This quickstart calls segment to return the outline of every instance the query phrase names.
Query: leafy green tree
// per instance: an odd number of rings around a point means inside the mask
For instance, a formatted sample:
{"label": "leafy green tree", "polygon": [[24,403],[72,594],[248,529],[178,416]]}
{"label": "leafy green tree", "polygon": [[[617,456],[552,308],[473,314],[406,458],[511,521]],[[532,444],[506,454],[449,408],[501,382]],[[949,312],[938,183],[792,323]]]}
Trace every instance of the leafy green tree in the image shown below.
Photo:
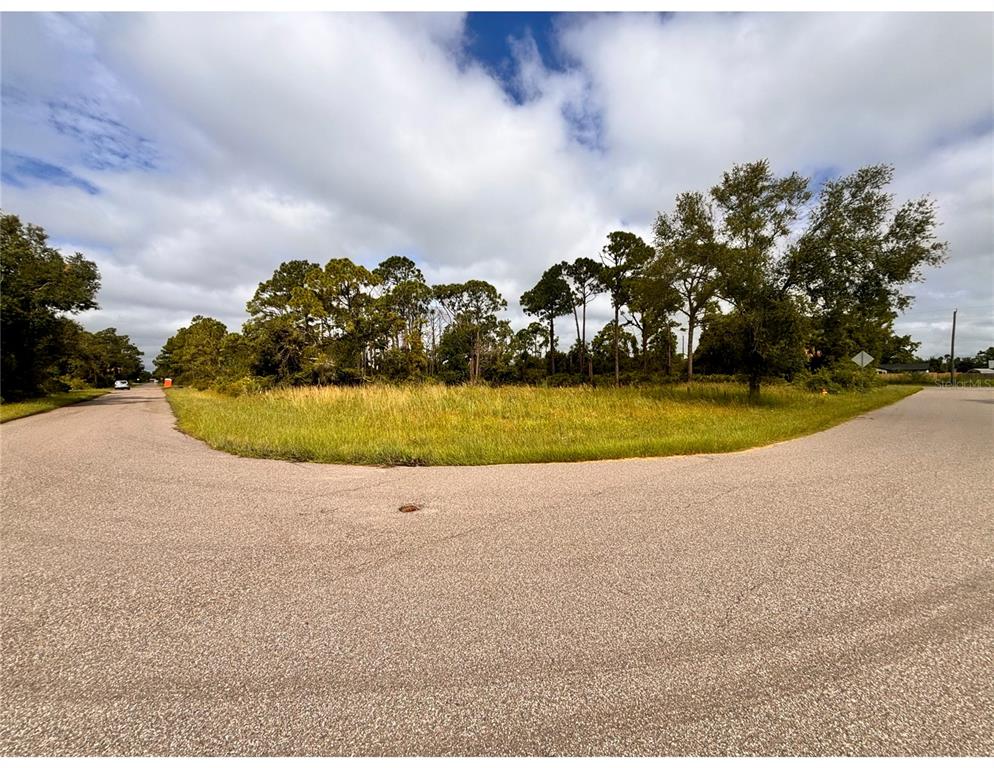
{"label": "leafy green tree", "polygon": [[223,352],[228,334],[226,326],[217,319],[196,315],[188,326],[180,328],[174,336],[167,340],[162,351],[155,361],[157,375],[172,378],[178,383],[206,389],[223,377]]}
{"label": "leafy green tree", "polygon": [[586,314],[587,306],[593,297],[603,292],[605,288],[601,281],[603,266],[594,260],[586,257],[580,257],[571,263],[561,262],[562,275],[569,286],[572,298],[574,319],[577,326],[577,336],[579,344],[579,368],[582,374],[585,370],[585,356],[587,351],[586,334]]}
{"label": "leafy green tree", "polygon": [[78,252],[68,257],[48,245],[45,230],[33,224],[24,225],[16,215],[0,213],[0,348],[0,385],[3,399],[11,400],[37,394],[52,377],[53,368],[68,352],[65,346],[67,315],[97,307],[95,296],[100,284],[97,266]]}
{"label": "leafy green tree", "polygon": [[[309,364],[317,354],[317,350],[312,343],[304,327],[291,316],[284,315],[276,317],[251,319],[242,327],[251,355],[251,370],[253,374],[276,383],[303,384],[312,380]],[[164,348],[163,354],[168,356],[168,350]],[[157,372],[159,361],[157,357]]]}
{"label": "leafy green tree", "polygon": [[110,385],[116,379],[136,380],[144,369],[141,352],[131,341],[127,335],[118,334],[114,327],[93,333],[83,331],[77,336],[75,348],[69,359],[69,367],[72,375],[99,387]]}
{"label": "leafy green tree", "polygon": [[879,362],[884,363],[902,363],[906,364],[918,361],[917,352],[921,343],[913,341],[910,335],[898,336],[892,333],[887,336],[879,353]]}
{"label": "leafy green tree", "polygon": [[632,233],[623,231],[614,231],[608,235],[608,243],[601,251],[602,265],[600,280],[610,297],[614,313],[614,332],[616,336],[614,346],[616,386],[620,386],[619,358],[621,337],[620,310],[629,301],[632,278],[652,257],[653,251],[640,237]]}
{"label": "leafy green tree", "polygon": [[526,362],[530,362],[531,359],[539,359],[546,354],[545,350],[549,349],[549,331],[541,322],[533,322],[524,328],[519,330],[515,335],[517,342],[517,348]]}
{"label": "leafy green tree", "polygon": [[[254,374],[276,382],[303,383],[311,380],[310,362],[318,355],[318,320],[311,312],[323,313],[323,308],[310,298],[306,285],[309,275],[321,266],[304,260],[292,260],[281,264],[274,272],[271,278],[261,283],[245,307],[250,317],[243,330],[252,356],[251,369]],[[171,367],[168,360],[164,358],[164,367]],[[163,353],[167,358],[170,351],[164,347]]]}
{"label": "leafy green tree", "polygon": [[254,351],[249,340],[245,335],[235,332],[228,332],[222,339],[220,349],[221,354],[220,365],[220,379],[224,381],[237,381],[251,376],[254,359]]}
{"label": "leafy green tree", "polygon": [[603,371],[614,369],[616,386],[620,383],[620,368],[630,369],[637,353],[638,341],[633,334],[621,328],[612,320],[607,323],[594,337],[591,343],[591,352],[594,364],[598,370]]}
{"label": "leafy green tree", "polygon": [[894,197],[885,190],[893,178],[893,167],[875,164],[823,184],[805,230],[791,256],[792,277],[807,292],[818,328],[818,346],[827,364],[846,359],[863,349],[880,361],[893,341],[893,320],[914,300],[902,290],[908,283],[921,281],[923,267],[939,265],[945,257],[948,245],[935,237],[938,224],[934,202],[925,197],[906,202],[895,209]]}
{"label": "leafy green tree", "polygon": [[375,311],[380,318],[387,338],[390,354],[382,356],[380,362],[381,372],[392,378],[410,378],[425,370],[428,364],[424,341],[424,334],[433,293],[425,281],[423,275],[412,260],[399,256],[391,256],[373,270],[374,277],[378,279],[382,293],[377,300]]}
{"label": "leafy green tree", "polygon": [[734,307],[740,367],[748,376],[750,397],[758,397],[762,376],[781,374],[789,375],[804,364],[804,340],[807,330],[794,288],[796,280],[793,268],[796,264],[791,236],[797,225],[801,208],[810,198],[807,179],[795,173],[781,178],[774,176],[766,159],[733,167],[710,192],[722,214],[721,235],[724,241],[718,277],[718,295]]}
{"label": "leafy green tree", "polygon": [[534,287],[520,296],[520,303],[526,314],[536,316],[548,322],[549,340],[549,366],[551,374],[555,375],[555,361],[556,339],[554,327],[554,320],[573,311],[573,300],[569,285],[563,277],[563,267],[558,264],[547,269]]}
{"label": "leafy green tree", "polygon": [[446,317],[450,326],[444,333],[466,334],[471,341],[469,356],[469,379],[472,384],[479,380],[481,372],[481,362],[487,337],[495,331],[498,324],[497,313],[506,309],[507,304],[495,287],[485,281],[472,280],[459,284],[446,284],[435,286],[434,295],[439,306]]}
{"label": "leafy green tree", "polygon": [[[643,371],[649,371],[649,349],[658,346],[664,350],[668,348],[668,342],[660,344],[664,337],[672,336],[670,317],[680,306],[680,296],[673,284],[671,276],[658,259],[653,259],[643,266],[642,270],[633,277],[630,282],[628,303],[629,311],[625,321],[639,331],[641,348],[641,358]],[[668,352],[666,360],[671,359]]]}
{"label": "leafy green tree", "polygon": [[303,260],[292,260],[281,264],[270,279],[261,283],[245,308],[249,315],[256,319],[291,316],[295,311],[294,294],[305,284],[308,274],[319,265]]}
{"label": "leafy green tree", "polygon": [[669,285],[676,293],[674,308],[687,317],[687,380],[693,381],[694,346],[695,332],[705,308],[714,297],[718,286],[718,268],[721,258],[721,248],[717,240],[716,223],[712,206],[704,194],[697,192],[688,192],[677,195],[674,213],[670,214],[659,213],[655,225],[656,259],[652,262],[650,273],[662,286]]}

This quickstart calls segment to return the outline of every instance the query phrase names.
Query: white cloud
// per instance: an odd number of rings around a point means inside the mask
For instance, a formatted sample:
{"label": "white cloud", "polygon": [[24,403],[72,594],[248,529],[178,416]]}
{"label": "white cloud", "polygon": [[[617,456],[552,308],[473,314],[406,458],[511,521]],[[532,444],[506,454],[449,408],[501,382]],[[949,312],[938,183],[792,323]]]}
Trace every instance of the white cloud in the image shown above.
{"label": "white cloud", "polygon": [[[513,321],[521,317],[515,300],[555,261],[596,255],[609,231],[622,226],[647,235],[653,215],[683,189],[708,188],[731,163],[769,156],[779,171],[845,171],[867,162],[894,162],[897,192],[905,198],[931,192],[938,200],[952,257],[921,286],[909,322],[921,322],[925,352],[940,352],[946,341],[932,314],[945,311],[950,300],[992,307],[992,47],[989,16],[830,14],[636,16],[584,16],[561,23],[557,43],[570,62],[568,71],[548,70],[528,36],[513,46],[518,88],[528,98],[518,105],[486,70],[466,56],[464,18],[458,14],[332,15],[113,14],[76,17],[25,15],[2,19],[5,97],[26,99],[3,112],[4,149],[56,162],[99,187],[97,196],[73,187],[5,185],[3,206],[96,258],[104,275],[103,308],[86,322],[109,322],[143,340],[150,358],[170,331],[196,313],[211,314],[236,327],[252,289],[285,259],[349,256],[370,265],[395,252],[414,256],[432,281],[489,279],[505,293]],[[96,167],[76,141],[52,128],[44,102],[81,97],[130,131],[111,150],[151,141],[147,166]],[[981,323],[964,332],[962,349],[993,343],[994,329]],[[606,322],[610,309],[597,305],[594,322]]]}

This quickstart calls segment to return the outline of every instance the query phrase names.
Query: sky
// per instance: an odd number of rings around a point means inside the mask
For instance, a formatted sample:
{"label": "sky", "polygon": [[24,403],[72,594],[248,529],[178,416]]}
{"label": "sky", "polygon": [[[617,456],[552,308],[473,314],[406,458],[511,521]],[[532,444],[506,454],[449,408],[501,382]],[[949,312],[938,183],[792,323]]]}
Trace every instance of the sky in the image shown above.
{"label": "sky", "polygon": [[[652,221],[684,190],[708,190],[732,164],[768,158],[777,173],[796,171],[820,180],[875,163],[893,164],[895,201],[930,195],[937,203],[949,260],[910,290],[917,300],[895,326],[922,343],[922,355],[948,353],[952,309],[957,308],[957,355],[994,345],[994,27],[992,14],[740,14],[422,13],[231,14],[159,13],[76,14],[4,13],[0,19],[2,70],[2,209],[45,228],[54,246],[95,260],[103,277],[98,309],[79,316],[89,330],[111,327],[130,335],[150,363],[166,339],[198,313],[216,317],[236,331],[245,320],[244,303],[282,261],[301,258],[321,264],[344,255],[371,268],[393,253],[411,257],[432,283],[486,279],[503,293],[515,328],[527,322],[516,299],[554,262],[597,256],[611,230],[628,229],[650,239]],[[602,297],[591,311],[594,330],[610,318],[610,307]],[[561,347],[571,343],[572,332],[563,318]]]}

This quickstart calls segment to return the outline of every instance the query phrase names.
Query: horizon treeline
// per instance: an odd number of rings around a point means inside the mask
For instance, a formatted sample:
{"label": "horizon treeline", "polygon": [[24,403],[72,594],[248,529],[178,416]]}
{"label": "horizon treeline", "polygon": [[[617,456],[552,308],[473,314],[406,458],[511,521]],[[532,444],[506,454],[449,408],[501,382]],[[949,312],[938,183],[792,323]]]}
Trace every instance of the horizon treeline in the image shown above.
{"label": "horizon treeline", "polygon": [[[481,280],[431,286],[411,259],[393,255],[371,270],[342,257],[322,265],[302,260],[284,261],[246,304],[249,319],[240,332],[230,332],[220,321],[200,315],[170,338],[155,361],[156,374],[199,387],[354,384],[373,380],[512,383],[580,382],[607,375],[617,383],[637,375],[674,374],[676,326],[687,330],[687,353],[679,368],[685,379],[699,371],[742,375],[755,394],[762,379],[842,365],[862,349],[879,361],[913,360],[918,344],[893,332],[893,320],[913,301],[903,288],[922,279],[922,268],[942,263],[948,246],[936,238],[936,204],[926,196],[897,204],[887,189],[894,174],[891,166],[873,165],[822,183],[815,193],[810,180],[797,173],[776,177],[766,160],[733,166],[710,190],[684,192],[655,220],[651,245],[632,232],[612,231],[598,257],[553,264],[520,299],[522,309],[536,320],[516,331],[501,314],[508,304],[493,285]],[[610,298],[614,318],[593,333],[586,323],[587,304],[598,294]],[[556,321],[574,324],[577,340],[567,351],[558,348]]]}

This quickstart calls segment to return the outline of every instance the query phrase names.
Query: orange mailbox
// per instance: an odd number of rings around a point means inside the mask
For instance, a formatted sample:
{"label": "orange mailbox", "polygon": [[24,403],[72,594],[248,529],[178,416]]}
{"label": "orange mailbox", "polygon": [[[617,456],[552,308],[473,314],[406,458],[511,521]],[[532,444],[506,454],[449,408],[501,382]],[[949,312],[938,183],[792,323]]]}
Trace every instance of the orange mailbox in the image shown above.
{"label": "orange mailbox", "polygon": [[163,386],[164,388],[168,388],[172,387],[172,379],[170,378],[165,378],[163,381]]}

